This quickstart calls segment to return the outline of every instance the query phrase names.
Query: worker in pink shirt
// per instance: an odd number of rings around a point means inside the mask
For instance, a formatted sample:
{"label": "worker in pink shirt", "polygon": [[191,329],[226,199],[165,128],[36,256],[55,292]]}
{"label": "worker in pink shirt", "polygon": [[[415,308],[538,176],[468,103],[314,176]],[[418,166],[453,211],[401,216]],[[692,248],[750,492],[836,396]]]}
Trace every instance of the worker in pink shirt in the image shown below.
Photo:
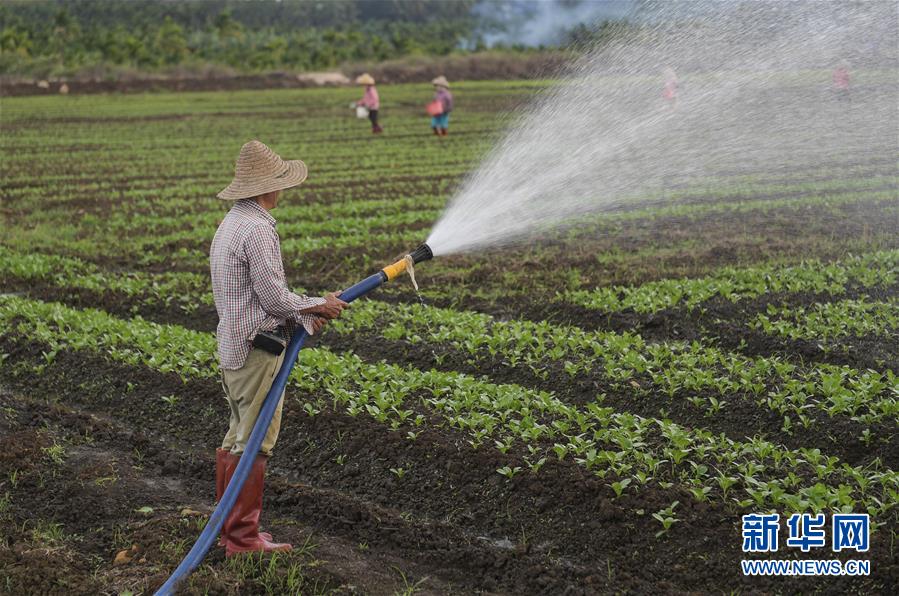
{"label": "worker in pink shirt", "polygon": [[663,97],[668,103],[673,110],[677,107],[678,95],[678,80],[676,74],[672,68],[666,67],[663,71],[665,82],[663,90]]}
{"label": "worker in pink shirt", "polygon": [[838,99],[842,100],[846,100],[850,99],[850,75],[847,62],[843,59],[833,71],[832,75],[833,87]]}
{"label": "worker in pink shirt", "polygon": [[432,103],[439,104],[439,111],[435,111],[431,119],[431,126],[435,135],[440,136],[448,136],[448,130],[449,116],[453,109],[454,102],[452,93],[449,90],[449,84],[447,78],[442,75],[432,80],[432,84],[434,85],[435,93]]}
{"label": "worker in pink shirt", "polygon": [[365,86],[365,91],[362,99],[356,102],[356,105],[364,107],[368,110],[368,116],[372,126],[372,134],[380,134],[384,129],[378,124],[378,117],[380,102],[374,79],[370,74],[365,73],[356,78],[356,83]]}

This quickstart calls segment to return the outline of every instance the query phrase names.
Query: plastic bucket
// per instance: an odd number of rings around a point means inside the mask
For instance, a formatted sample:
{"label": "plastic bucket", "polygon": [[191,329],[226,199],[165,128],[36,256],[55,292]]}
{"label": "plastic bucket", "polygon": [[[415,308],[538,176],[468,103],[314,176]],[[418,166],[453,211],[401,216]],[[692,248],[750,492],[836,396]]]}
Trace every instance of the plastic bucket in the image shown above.
{"label": "plastic bucket", "polygon": [[369,114],[369,110],[363,106],[358,106],[354,109],[356,109],[356,118],[363,119],[368,118]]}
{"label": "plastic bucket", "polygon": [[443,107],[442,102],[438,100],[434,100],[426,105],[426,110],[429,116],[440,116],[443,112]]}

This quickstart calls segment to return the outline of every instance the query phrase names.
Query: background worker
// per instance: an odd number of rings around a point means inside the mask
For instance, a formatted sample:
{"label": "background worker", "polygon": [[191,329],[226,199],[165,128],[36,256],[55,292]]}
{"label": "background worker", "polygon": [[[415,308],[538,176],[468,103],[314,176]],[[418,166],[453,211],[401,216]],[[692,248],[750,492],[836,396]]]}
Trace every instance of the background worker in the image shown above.
{"label": "background worker", "polygon": [[[269,212],[277,207],[281,191],[301,184],[307,176],[307,168],[301,160],[284,161],[263,143],[253,140],[241,147],[233,182],[216,196],[221,200],[236,201],[219,226],[211,246],[210,261],[213,292],[219,320],[216,336],[223,386],[230,409],[229,427],[216,457],[216,497],[219,501],[244,451],[261,407],[284,357],[284,347],[298,325],[314,335],[331,319],[338,317],[347,304],[339,299],[339,293],[313,298],[292,293],[286,283],[275,219]],[[225,546],[227,556],[242,552],[291,550],[291,545],[274,543],[270,534],[259,533],[265,467],[279,434],[284,394],[283,392],[259,452],[245,455],[255,458],[250,473],[234,506],[223,524],[221,544]]]}
{"label": "background worker", "polygon": [[678,77],[672,67],[667,67],[663,69],[664,85],[662,94],[663,98],[672,109],[676,109],[678,101],[679,85]]}
{"label": "background worker", "polygon": [[848,101],[850,98],[850,80],[849,65],[846,60],[841,60],[833,71],[832,76],[833,88],[837,98],[840,100]]}
{"label": "background worker", "polygon": [[432,80],[435,89],[434,102],[440,102],[443,111],[439,114],[431,117],[431,126],[435,135],[444,136],[448,135],[448,125],[450,112],[453,110],[453,97],[449,89],[449,84],[445,76],[442,75]]}
{"label": "background worker", "polygon": [[356,83],[365,86],[365,90],[362,99],[356,102],[356,105],[364,107],[368,110],[368,116],[372,126],[372,134],[380,134],[383,130],[378,121],[379,109],[380,104],[378,91],[375,86],[375,80],[370,74],[365,73],[356,78]]}

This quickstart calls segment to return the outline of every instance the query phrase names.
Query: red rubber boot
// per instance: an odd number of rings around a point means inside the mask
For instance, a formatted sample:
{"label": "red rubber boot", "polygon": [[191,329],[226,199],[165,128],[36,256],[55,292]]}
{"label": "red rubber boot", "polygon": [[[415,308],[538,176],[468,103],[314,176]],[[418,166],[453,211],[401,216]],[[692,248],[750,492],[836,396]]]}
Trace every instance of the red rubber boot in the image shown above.
{"label": "red rubber boot", "polygon": [[[224,523],[223,530],[226,553],[228,557],[245,552],[268,552],[292,550],[292,545],[285,543],[273,543],[270,535],[258,532],[259,520],[261,513],[265,471],[267,456],[257,454],[242,490]],[[240,457],[233,456],[228,466],[228,477],[232,476]]]}
{"label": "red rubber boot", "polygon": [[[220,448],[216,450],[216,503],[220,502],[226,488],[239,461],[239,456],[232,456],[230,452]],[[264,532],[260,532],[260,536],[269,541],[273,540],[271,534]],[[222,531],[218,544],[221,548],[225,546],[224,532]]]}
{"label": "red rubber boot", "polygon": [[[216,495],[215,502],[219,504],[230,477],[227,473],[228,465],[228,460],[230,457],[230,452],[219,447],[216,451]],[[219,539],[219,546],[225,546],[223,533]]]}
{"label": "red rubber boot", "polygon": [[218,448],[216,451],[216,493],[215,502],[218,503],[221,499],[227,484],[226,475],[226,462],[230,453],[224,449]]}

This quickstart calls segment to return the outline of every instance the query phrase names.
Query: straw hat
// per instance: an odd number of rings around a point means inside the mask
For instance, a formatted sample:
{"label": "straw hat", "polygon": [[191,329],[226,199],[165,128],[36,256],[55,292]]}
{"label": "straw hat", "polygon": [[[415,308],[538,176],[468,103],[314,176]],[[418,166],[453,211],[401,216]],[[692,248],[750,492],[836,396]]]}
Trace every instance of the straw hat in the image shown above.
{"label": "straw hat", "polygon": [[373,77],[368,73],[364,73],[355,79],[356,84],[363,85],[375,85],[375,81]]}
{"label": "straw hat", "polygon": [[300,184],[307,178],[307,167],[301,160],[285,161],[264,144],[256,139],[243,145],[237,160],[234,179],[229,186],[216,195],[221,200],[234,200],[250,198],[270,192],[290,188]]}
{"label": "straw hat", "polygon": [[449,84],[445,76],[442,75],[432,80],[432,84],[436,86],[442,86],[446,88],[449,88]]}

